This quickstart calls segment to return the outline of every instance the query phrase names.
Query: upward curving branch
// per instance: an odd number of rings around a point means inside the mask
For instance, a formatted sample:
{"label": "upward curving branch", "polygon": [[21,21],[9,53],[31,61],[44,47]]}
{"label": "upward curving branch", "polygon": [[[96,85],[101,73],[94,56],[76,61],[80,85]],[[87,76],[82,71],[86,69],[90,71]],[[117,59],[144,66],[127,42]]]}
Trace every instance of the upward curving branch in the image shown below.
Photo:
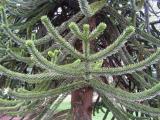
{"label": "upward curving branch", "polygon": [[8,48],[7,51],[7,52],[9,55],[11,57],[17,60],[18,61],[24,62],[28,64],[32,64],[31,63],[35,64],[34,61],[31,60],[31,57],[24,57],[20,55],[19,55],[15,52]]}
{"label": "upward curving branch", "polygon": [[[2,23],[1,28],[5,31],[4,33],[10,37],[13,41],[21,45],[24,45],[25,43],[25,39],[19,37],[14,33],[13,32],[10,28],[11,28],[13,27],[9,26],[8,21],[6,15],[6,13],[3,6],[2,8],[1,6],[0,11],[1,11]],[[66,28],[68,24],[69,23],[73,21],[77,22],[80,18],[83,18],[83,14],[80,12],[78,12],[75,16],[71,17],[68,21],[64,22],[63,24],[58,27],[56,27],[59,32],[62,33],[68,28]],[[52,37],[51,34],[48,34],[43,37],[34,41],[35,45],[40,45],[48,42],[51,41]]]}
{"label": "upward curving branch", "polygon": [[5,10],[3,6],[0,6],[1,19],[2,17],[1,22],[4,24],[8,24],[6,12],[5,14]]}
{"label": "upward curving branch", "polygon": [[5,32],[5,34],[7,34],[12,40],[18,44],[23,45],[25,44],[25,40],[20,38],[13,33],[8,27],[8,25],[4,24],[2,24],[1,27]]}
{"label": "upward curving branch", "polygon": [[5,31],[5,35],[6,34],[12,38],[13,40],[14,41],[19,44],[24,44],[25,42],[25,41],[14,34],[9,28],[7,17],[4,7],[1,7],[0,9],[1,15],[1,19],[2,17],[1,21],[2,21],[1,28]]}
{"label": "upward curving branch", "polygon": [[78,0],[79,4],[79,6],[83,14],[87,17],[91,17],[93,14],[92,10],[91,9],[87,0]]}
{"label": "upward curving branch", "polygon": [[90,56],[89,59],[91,61],[95,61],[99,59],[101,59],[105,57],[109,56],[118,51],[119,48],[123,46],[121,45],[125,45],[124,44],[131,35],[134,35],[132,34],[136,31],[135,30],[133,26],[130,26],[126,28],[123,32],[117,39],[115,42],[114,42],[109,46],[105,49],[101,51]]}
{"label": "upward curving branch", "polygon": [[94,79],[90,80],[90,82],[91,86],[97,90],[99,92],[107,96],[112,98],[116,98],[117,100],[132,101],[141,101],[154,98],[156,96],[160,95],[160,83],[159,83],[151,88],[147,90],[140,92],[134,93],[130,93],[121,89],[117,88],[114,87],[103,83],[97,80],[92,80]]}
{"label": "upward curving branch", "polygon": [[146,59],[137,63],[127,65],[122,67],[110,68],[97,68],[90,71],[92,74],[101,75],[101,74],[114,75],[120,75],[129,73],[133,73],[133,72],[142,70],[143,69],[152,64],[153,64],[159,60],[160,56],[160,49],[158,48],[156,52]]}
{"label": "upward curving branch", "polygon": [[0,107],[0,111],[1,113],[5,113],[11,111],[15,111],[19,109],[24,103],[25,102],[21,102],[17,104],[18,105],[12,106]]}
{"label": "upward curving branch", "polygon": [[154,37],[154,36],[143,31],[138,29],[136,29],[136,33],[143,37],[143,39],[144,37],[146,41],[150,42],[155,45],[158,46],[160,46],[160,40]]}
{"label": "upward curving branch", "polygon": [[68,75],[66,74],[71,75],[80,75],[84,72],[80,72],[79,70],[75,70],[71,69],[65,67],[65,64],[64,66],[62,65],[60,66],[56,65],[49,61],[41,55],[41,54],[36,48],[33,41],[32,40],[28,40],[27,42],[26,40],[26,45],[27,45],[33,57],[39,65],[48,70],[54,71],[61,74]]}
{"label": "upward curving branch", "polygon": [[29,99],[33,99],[31,100],[38,99],[43,99],[43,98],[55,96],[63,93],[69,92],[73,90],[81,88],[87,85],[88,84],[84,81],[77,81],[79,82],[75,82],[68,85],[63,86],[53,89],[47,91],[33,92],[28,92],[30,91],[23,93],[25,92],[17,92],[10,90],[9,89],[8,94],[12,95],[13,96],[22,100]]}
{"label": "upward curving branch", "polygon": [[160,108],[155,108],[145,105],[141,104],[137,102],[122,101],[120,100],[116,102],[119,102],[126,107],[133,110],[142,112],[143,113],[153,116],[160,116]]}
{"label": "upward curving branch", "polygon": [[47,16],[43,16],[41,19],[43,24],[44,24],[49,33],[51,33],[52,36],[56,42],[60,43],[60,45],[61,45],[71,53],[71,54],[80,59],[83,59],[85,57],[73,47],[63,38],[62,37],[58,32],[54,26],[53,26],[51,22],[48,18]]}
{"label": "upward curving branch", "polygon": [[15,78],[28,83],[40,83],[44,81],[53,80],[59,80],[67,78],[67,75],[57,74],[59,73],[49,72],[46,73],[44,72],[45,73],[35,74],[30,75],[32,74],[25,74],[17,72],[12,71],[0,65],[0,72],[8,76],[8,77]]}
{"label": "upward curving branch", "polygon": [[0,98],[0,105],[3,106],[12,106],[17,104],[23,101],[19,100],[8,100]]}

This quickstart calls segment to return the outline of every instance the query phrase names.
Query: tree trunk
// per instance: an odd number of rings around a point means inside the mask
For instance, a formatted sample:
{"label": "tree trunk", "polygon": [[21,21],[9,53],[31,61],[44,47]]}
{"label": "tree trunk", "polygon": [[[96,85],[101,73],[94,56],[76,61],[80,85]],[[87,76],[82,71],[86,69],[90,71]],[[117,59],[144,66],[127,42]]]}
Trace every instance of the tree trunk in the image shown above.
{"label": "tree trunk", "polygon": [[88,87],[87,88],[83,88],[75,91],[73,92],[72,93],[72,97],[71,101],[72,105],[72,118],[73,116],[72,120],[91,120],[92,118],[91,119],[92,113],[92,102],[93,92],[92,88]]}
{"label": "tree trunk", "polygon": [[[93,89],[90,87],[87,87],[80,89],[73,92],[72,91],[71,98],[72,114],[72,120],[92,120],[92,103],[93,93]],[[91,30],[95,28],[96,26],[96,19],[93,17],[92,17],[88,19],[88,23],[90,24],[90,28]],[[79,42],[77,42],[75,46],[79,51],[82,51],[82,44]],[[91,45],[92,48],[94,46],[92,42]]]}

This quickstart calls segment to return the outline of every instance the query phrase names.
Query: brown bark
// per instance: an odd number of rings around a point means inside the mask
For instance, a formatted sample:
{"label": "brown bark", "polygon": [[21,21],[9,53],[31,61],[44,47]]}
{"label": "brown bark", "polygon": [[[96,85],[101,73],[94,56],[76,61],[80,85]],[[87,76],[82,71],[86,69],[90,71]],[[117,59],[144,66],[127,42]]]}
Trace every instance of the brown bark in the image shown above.
{"label": "brown bark", "polygon": [[92,113],[92,102],[93,92],[92,88],[88,87],[87,88],[83,88],[75,91],[73,92],[72,93],[72,97],[71,101],[72,105],[72,116],[73,118],[71,119],[76,120],[91,120],[92,118],[91,119]]}

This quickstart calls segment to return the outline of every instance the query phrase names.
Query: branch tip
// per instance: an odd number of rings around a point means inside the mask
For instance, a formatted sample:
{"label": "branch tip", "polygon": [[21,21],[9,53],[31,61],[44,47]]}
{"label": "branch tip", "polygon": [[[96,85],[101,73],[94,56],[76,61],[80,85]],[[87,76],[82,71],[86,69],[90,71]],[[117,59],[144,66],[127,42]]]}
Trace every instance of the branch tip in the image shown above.
{"label": "branch tip", "polygon": [[33,41],[31,40],[27,40],[26,43],[27,46],[32,46],[33,45]]}
{"label": "branch tip", "polygon": [[41,21],[45,22],[48,21],[48,17],[46,16],[42,16],[41,19]]}

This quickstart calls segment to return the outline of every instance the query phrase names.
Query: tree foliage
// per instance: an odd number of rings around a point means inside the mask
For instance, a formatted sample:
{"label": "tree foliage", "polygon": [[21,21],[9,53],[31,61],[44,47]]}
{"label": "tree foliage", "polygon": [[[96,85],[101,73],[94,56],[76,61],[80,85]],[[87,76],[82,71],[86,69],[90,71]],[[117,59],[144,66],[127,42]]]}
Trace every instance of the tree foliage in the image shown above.
{"label": "tree foliage", "polygon": [[[88,0],[78,0],[74,6],[70,7],[73,1],[68,0],[64,1],[49,0],[35,0],[31,1],[15,0],[1,2],[1,15],[0,34],[1,38],[0,47],[0,70],[1,76],[0,81],[6,81],[1,85],[0,96],[0,112],[10,115],[16,115],[25,116],[32,113],[30,119],[44,120],[57,119],[62,116],[54,117],[57,115],[56,110],[66,96],[71,92],[83,87],[90,86],[98,93],[98,98],[94,105],[94,110],[106,108],[107,110],[104,117],[105,118],[111,110],[114,119],[120,120],[137,119],[151,119],[159,120],[160,116],[160,101],[159,97],[160,93],[159,72],[159,60],[160,56],[159,41],[159,32],[153,24],[148,21],[148,16],[149,5],[148,1],[140,0],[138,1],[132,0],[128,2],[121,0],[110,1],[102,0],[86,1]],[[88,19],[93,16],[101,18],[97,23],[97,27],[93,30],[88,23]],[[75,48],[76,41],[82,42],[82,52]],[[70,111],[66,110],[64,119],[70,119]],[[95,53],[93,49],[93,42],[97,45],[101,45],[102,47],[98,47]],[[114,29],[114,33],[106,37],[107,31],[111,32],[110,29]],[[133,112],[140,112],[141,116],[133,115]],[[152,76],[155,68],[157,77]],[[108,44],[103,46],[103,40]],[[80,10],[75,6],[79,5]],[[142,10],[144,5],[145,13]]]}

